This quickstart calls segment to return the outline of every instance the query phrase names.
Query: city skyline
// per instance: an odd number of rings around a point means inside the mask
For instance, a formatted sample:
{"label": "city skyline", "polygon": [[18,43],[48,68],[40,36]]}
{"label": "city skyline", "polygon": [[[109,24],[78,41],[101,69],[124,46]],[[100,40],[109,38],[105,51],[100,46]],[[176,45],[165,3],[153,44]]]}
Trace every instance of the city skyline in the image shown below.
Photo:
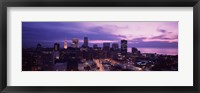
{"label": "city skyline", "polygon": [[64,46],[64,42],[66,39],[68,46],[73,38],[77,38],[79,41],[79,46],[83,44],[84,40],[84,37],[88,37],[88,44],[91,48],[92,47],[94,43],[101,47],[103,46],[103,43],[120,43],[121,40],[124,39],[128,41],[128,46],[129,48],[134,47],[141,47],[162,48],[178,48],[178,22],[23,22],[22,25],[22,43],[23,47],[34,47],[38,44],[36,43],[40,43],[45,47],[51,47],[55,42],[60,43],[61,46]]}
{"label": "city skyline", "polygon": [[[25,71],[178,71],[178,22],[171,22],[22,22],[22,70]],[[144,49],[139,48],[144,46]]]}

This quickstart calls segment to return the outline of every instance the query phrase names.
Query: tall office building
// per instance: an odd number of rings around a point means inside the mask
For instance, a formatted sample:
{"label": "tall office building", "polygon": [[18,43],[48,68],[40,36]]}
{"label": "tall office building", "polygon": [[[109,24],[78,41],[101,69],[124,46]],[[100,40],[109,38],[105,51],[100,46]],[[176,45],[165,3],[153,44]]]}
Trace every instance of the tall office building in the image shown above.
{"label": "tall office building", "polygon": [[101,57],[108,58],[110,57],[110,43],[103,43],[103,56]]}
{"label": "tall office building", "polygon": [[59,43],[55,43],[54,46],[54,51],[59,51],[60,49],[60,44]]}
{"label": "tall office building", "polygon": [[72,47],[74,48],[78,48],[78,44],[79,40],[77,38],[73,38],[72,41]]}
{"label": "tall office building", "polygon": [[68,48],[67,41],[66,39],[64,42],[64,49],[67,49]]}
{"label": "tall office building", "polygon": [[59,53],[60,47],[59,43],[55,43],[54,45],[53,58],[53,62],[55,65],[58,61],[59,63],[60,55],[60,51]]}
{"label": "tall office building", "polygon": [[134,47],[132,47],[132,54],[137,54],[138,53],[138,49]]}
{"label": "tall office building", "polygon": [[121,40],[121,53],[122,55],[126,55],[127,53],[127,40]]}
{"label": "tall office building", "polygon": [[98,48],[98,45],[97,44],[93,44],[93,48],[96,49]]}
{"label": "tall office building", "polygon": [[88,47],[88,37],[84,37],[84,46],[87,47]]}
{"label": "tall office building", "polygon": [[110,43],[103,43],[103,50],[105,51],[109,51],[110,49]]}
{"label": "tall office building", "polygon": [[[35,60],[36,62],[35,63],[39,66],[37,67],[41,67],[43,63],[42,58],[42,51],[43,49],[41,44],[37,44],[36,52],[36,56],[37,55]],[[41,69],[36,69],[39,70]]]}
{"label": "tall office building", "polygon": [[67,66],[67,71],[78,71],[78,64],[80,61],[80,57],[79,59],[80,55],[80,49],[78,48],[73,48],[69,47],[68,49],[69,57],[68,55]]}
{"label": "tall office building", "polygon": [[36,52],[37,51],[38,52],[42,52],[42,45],[41,44],[37,44]]}
{"label": "tall office building", "polygon": [[118,43],[113,43],[112,46],[113,49],[115,50],[119,48],[119,47]]}

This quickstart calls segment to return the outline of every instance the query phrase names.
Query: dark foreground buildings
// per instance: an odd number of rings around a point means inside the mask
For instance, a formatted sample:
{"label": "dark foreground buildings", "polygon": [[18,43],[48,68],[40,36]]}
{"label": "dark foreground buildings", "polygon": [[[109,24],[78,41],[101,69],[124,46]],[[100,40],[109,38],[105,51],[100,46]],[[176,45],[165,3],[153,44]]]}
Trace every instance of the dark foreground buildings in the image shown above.
{"label": "dark foreground buildings", "polygon": [[55,43],[53,47],[51,48],[45,48],[40,44],[37,45],[36,48],[23,48],[22,51],[22,70],[25,71],[96,71],[100,70],[109,71],[142,71],[140,70],[147,71],[177,71],[178,69],[178,55],[172,56],[174,55],[161,55],[153,53],[141,53],[136,47],[132,47],[132,49],[131,53],[127,51],[127,40],[121,40],[121,46],[120,48],[118,43],[103,43],[103,47],[100,47],[96,44],[93,45],[93,47],[89,47],[88,44],[89,41],[87,37],[84,37],[84,43],[79,48],[79,40],[76,38],[72,38],[72,42],[70,47],[66,40],[64,42],[64,46],[65,47],[61,48],[59,43]]}

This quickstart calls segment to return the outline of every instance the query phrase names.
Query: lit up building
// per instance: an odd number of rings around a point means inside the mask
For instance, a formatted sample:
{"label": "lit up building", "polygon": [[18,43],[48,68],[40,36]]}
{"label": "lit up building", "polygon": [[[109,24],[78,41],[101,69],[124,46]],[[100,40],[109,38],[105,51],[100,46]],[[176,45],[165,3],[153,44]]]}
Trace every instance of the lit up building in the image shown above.
{"label": "lit up building", "polygon": [[77,38],[73,38],[72,41],[72,47],[74,48],[78,48],[78,44],[79,40]]}
{"label": "lit up building", "polygon": [[61,46],[57,43],[54,44],[53,58],[53,62],[54,64],[58,62],[59,62],[60,56],[60,51],[59,53],[60,47]]}
{"label": "lit up building", "polygon": [[122,55],[126,55],[127,53],[127,40],[121,40],[121,53]]}
{"label": "lit up building", "polygon": [[67,49],[68,48],[67,41],[66,39],[64,42],[64,49]]}

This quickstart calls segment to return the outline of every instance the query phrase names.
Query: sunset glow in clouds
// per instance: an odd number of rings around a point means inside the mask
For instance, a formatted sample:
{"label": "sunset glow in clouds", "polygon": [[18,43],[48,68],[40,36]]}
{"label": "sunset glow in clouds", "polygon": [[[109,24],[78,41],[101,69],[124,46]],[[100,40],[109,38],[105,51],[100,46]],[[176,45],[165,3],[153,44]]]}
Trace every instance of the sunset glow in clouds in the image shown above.
{"label": "sunset glow in clouds", "polygon": [[44,46],[48,47],[52,47],[55,42],[59,42],[62,46],[65,38],[67,40],[70,45],[72,38],[78,38],[80,43],[79,46],[81,46],[83,42],[83,38],[86,36],[89,40],[89,46],[93,47],[91,46],[94,44],[99,44],[99,46],[102,46],[102,43],[107,42],[113,43],[116,42],[120,44],[120,40],[124,39],[129,41],[128,42],[128,47],[145,47],[166,48],[178,48],[178,22],[175,21],[171,22],[23,22],[22,25],[22,43],[23,47],[35,47],[37,43],[41,43]]}

